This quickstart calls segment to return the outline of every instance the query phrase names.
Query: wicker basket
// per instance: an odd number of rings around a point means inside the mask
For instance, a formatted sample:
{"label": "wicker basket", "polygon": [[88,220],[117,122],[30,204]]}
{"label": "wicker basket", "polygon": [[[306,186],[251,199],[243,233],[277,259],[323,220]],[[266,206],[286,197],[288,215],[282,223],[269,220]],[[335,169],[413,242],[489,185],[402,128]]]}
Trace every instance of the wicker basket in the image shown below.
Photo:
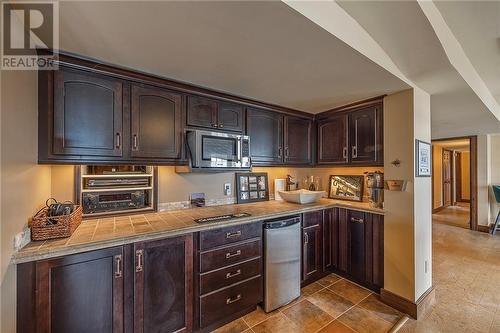
{"label": "wicker basket", "polygon": [[[58,216],[48,217],[47,214],[47,209],[44,209],[34,216],[31,223],[31,237],[33,241],[37,241],[58,238],[70,237],[72,234],[80,224],[82,220],[82,208],[78,205],[71,214]],[[52,221],[57,221],[53,224],[48,223],[49,218]]]}

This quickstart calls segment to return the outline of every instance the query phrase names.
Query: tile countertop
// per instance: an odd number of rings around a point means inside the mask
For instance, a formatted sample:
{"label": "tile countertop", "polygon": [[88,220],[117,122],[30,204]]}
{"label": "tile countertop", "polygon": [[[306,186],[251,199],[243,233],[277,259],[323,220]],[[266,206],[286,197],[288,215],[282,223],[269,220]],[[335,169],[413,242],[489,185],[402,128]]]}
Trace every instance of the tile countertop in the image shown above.
{"label": "tile countertop", "polygon": [[[384,209],[371,208],[368,203],[326,199],[322,199],[315,203],[302,205],[280,201],[273,201],[194,208],[146,214],[84,220],[71,237],[44,241],[37,241],[31,242],[17,252],[13,254],[12,263],[16,264],[94,250],[127,244],[139,241],[152,240],[181,235],[189,233],[218,228],[229,225],[243,224],[271,218],[281,217],[306,212],[335,207],[345,208],[379,214],[385,214]],[[202,224],[196,223],[194,219],[206,217],[240,213],[252,214],[248,217]]]}

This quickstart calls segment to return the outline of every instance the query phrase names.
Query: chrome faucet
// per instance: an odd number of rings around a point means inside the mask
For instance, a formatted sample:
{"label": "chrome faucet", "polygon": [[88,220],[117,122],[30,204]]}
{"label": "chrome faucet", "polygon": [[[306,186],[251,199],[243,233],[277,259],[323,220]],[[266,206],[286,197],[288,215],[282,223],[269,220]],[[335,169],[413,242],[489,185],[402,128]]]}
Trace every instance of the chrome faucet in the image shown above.
{"label": "chrome faucet", "polygon": [[291,175],[287,175],[286,180],[286,191],[291,191],[291,186],[297,184],[294,182],[292,182],[292,177]]}

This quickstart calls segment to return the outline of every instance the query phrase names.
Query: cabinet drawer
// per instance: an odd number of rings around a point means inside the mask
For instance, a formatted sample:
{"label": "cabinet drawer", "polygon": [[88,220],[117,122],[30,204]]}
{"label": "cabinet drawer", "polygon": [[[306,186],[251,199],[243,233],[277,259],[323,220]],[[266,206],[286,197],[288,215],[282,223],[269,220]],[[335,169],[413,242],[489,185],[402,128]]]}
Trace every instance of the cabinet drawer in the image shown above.
{"label": "cabinet drawer", "polygon": [[226,247],[200,253],[200,273],[202,273],[238,263],[248,259],[261,256],[261,241],[259,238],[258,240],[240,243]]}
{"label": "cabinet drawer", "polygon": [[200,250],[205,250],[213,248],[219,246],[233,243],[257,237],[261,237],[262,233],[262,226],[260,222],[256,222],[258,223],[253,223],[228,227],[209,231],[200,232]]}
{"label": "cabinet drawer", "polygon": [[222,268],[218,270],[206,273],[200,275],[200,294],[204,294],[224,287],[261,274],[261,258],[257,258],[243,263]]}
{"label": "cabinet drawer", "polygon": [[201,328],[206,327],[233,314],[256,305],[262,301],[262,279],[261,275],[245,281],[213,293],[200,297],[200,324]]}

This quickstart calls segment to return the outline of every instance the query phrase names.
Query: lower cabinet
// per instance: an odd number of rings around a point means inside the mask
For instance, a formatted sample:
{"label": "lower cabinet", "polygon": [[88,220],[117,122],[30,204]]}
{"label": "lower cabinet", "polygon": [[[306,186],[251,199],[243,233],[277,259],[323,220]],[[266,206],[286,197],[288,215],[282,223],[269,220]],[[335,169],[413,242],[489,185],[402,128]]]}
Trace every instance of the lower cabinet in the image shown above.
{"label": "lower cabinet", "polygon": [[302,283],[306,284],[320,278],[323,272],[323,233],[323,211],[315,211],[302,214]]}
{"label": "lower cabinet", "polygon": [[204,332],[210,331],[245,314],[254,310],[259,302],[263,302],[262,233],[262,222],[253,223],[200,232],[197,236],[195,260],[195,301],[194,314],[195,320],[194,329]]}
{"label": "lower cabinet", "polygon": [[17,284],[17,333],[77,333],[160,332],[177,332],[190,331],[192,322],[192,234],[184,236],[116,247],[18,265]]}

